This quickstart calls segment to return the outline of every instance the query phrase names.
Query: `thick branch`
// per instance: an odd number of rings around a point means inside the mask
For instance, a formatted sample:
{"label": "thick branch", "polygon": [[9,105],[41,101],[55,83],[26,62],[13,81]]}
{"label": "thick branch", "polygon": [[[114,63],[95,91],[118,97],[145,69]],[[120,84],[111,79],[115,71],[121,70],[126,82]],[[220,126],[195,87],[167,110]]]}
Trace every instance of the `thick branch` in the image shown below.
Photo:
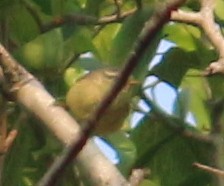
{"label": "thick branch", "polygon": [[[1,44],[0,47],[0,66],[2,67],[4,76],[6,76],[8,81],[9,85],[7,92],[13,92],[14,99],[26,108],[30,112],[37,116],[53,133],[63,144],[67,146],[82,136],[79,125],[77,123],[64,109],[60,107],[55,104],[55,100],[44,88],[37,79],[36,79],[15,61],[9,54]],[[118,185],[123,182],[123,185],[127,185],[125,179],[110,161],[106,159],[94,143],[90,140],[84,148],[77,158],[78,164],[82,165],[82,169],[86,172],[91,172],[91,176],[89,178],[95,185],[99,185],[106,186],[107,184],[112,185]],[[104,171],[101,170],[103,166]]]}
{"label": "thick branch", "polygon": [[176,10],[178,11],[173,11],[171,15],[171,19],[175,21],[186,23],[197,25],[199,25],[201,21],[201,17],[200,13],[196,12],[186,12],[182,10]]}

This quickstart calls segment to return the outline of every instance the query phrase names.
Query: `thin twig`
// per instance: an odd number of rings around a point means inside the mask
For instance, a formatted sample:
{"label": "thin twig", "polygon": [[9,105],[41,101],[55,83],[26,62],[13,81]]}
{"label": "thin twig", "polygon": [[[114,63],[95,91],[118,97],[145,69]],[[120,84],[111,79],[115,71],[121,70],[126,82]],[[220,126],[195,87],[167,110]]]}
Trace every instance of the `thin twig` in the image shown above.
{"label": "thin twig", "polygon": [[70,67],[80,56],[81,54],[74,53],[68,58],[70,59],[67,59],[64,66],[59,69],[59,73],[62,74],[64,73],[66,69]]}
{"label": "thin twig", "polygon": [[121,14],[121,10],[120,5],[121,1],[120,3],[121,0],[114,0],[115,6],[116,6],[116,10],[117,18],[119,18]]}
{"label": "thin twig", "polygon": [[103,115],[112,102],[116,97],[127,81],[129,76],[137,65],[139,60],[155,37],[165,23],[169,21],[170,17],[171,11],[176,9],[186,1],[184,0],[169,0],[167,4],[156,9],[158,11],[150,19],[142,33],[141,33],[137,44],[134,49],[134,50],[126,61],[125,65],[118,77],[116,82],[109,93],[96,110],[96,111],[89,121],[86,124],[87,128],[84,128],[83,134],[79,140],[72,143],[69,147],[65,149],[62,156],[50,167],[48,172],[45,175],[40,181],[38,185],[41,186],[50,186],[54,185],[57,179],[62,173],[65,168],[77,155],[85,144],[89,136],[93,130],[97,122]]}
{"label": "thin twig", "polygon": [[117,16],[117,15],[106,16],[99,19],[96,23],[96,25],[102,25],[110,23],[119,22],[120,22],[127,17],[133,15],[136,11],[138,9],[134,8],[130,10],[122,13],[120,15],[118,19]]}
{"label": "thin twig", "polygon": [[150,170],[148,169],[133,169],[129,178],[130,186],[139,186],[144,179],[150,175]]}
{"label": "thin twig", "polygon": [[221,176],[220,177],[224,178],[224,171],[219,169],[208,166],[197,162],[193,163],[193,165],[194,166],[209,173],[213,174],[217,176]]}
{"label": "thin twig", "polygon": [[127,17],[133,15],[136,11],[135,7],[134,9],[132,9],[123,13],[121,13],[119,17],[116,15],[106,16],[98,19],[98,18],[90,16],[85,15],[71,14],[59,17],[54,18],[51,22],[45,23],[47,24],[42,25],[42,32],[46,32],[53,29],[61,26],[65,24],[69,24],[88,25],[103,25],[112,23],[116,22],[120,22]]}
{"label": "thin twig", "polygon": [[8,113],[6,107],[6,101],[3,101],[2,105],[1,103],[0,114],[0,185],[2,186],[2,173],[5,160],[5,155],[8,151],[9,149],[12,145],[16,137],[18,132],[15,129],[10,131],[11,132],[7,133],[7,129],[8,121],[7,123]]}
{"label": "thin twig", "polygon": [[137,9],[141,9],[143,5],[142,4],[142,0],[135,0],[137,8]]}

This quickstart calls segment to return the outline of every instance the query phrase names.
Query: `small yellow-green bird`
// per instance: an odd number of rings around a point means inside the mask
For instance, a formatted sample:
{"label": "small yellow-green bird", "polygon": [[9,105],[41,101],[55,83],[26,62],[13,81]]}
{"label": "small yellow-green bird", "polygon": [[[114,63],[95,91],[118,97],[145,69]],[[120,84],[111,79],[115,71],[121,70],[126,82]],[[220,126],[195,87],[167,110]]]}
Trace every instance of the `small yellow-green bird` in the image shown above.
{"label": "small yellow-green bird", "polygon": [[[116,70],[107,68],[105,69],[99,69],[91,72],[85,75],[76,81],[72,87],[71,87],[66,96],[66,103],[74,115],[75,119],[80,123],[86,121],[95,110],[111,88],[115,81],[120,71]],[[137,82],[130,78],[126,86],[125,86],[97,124],[94,133],[97,135],[104,136],[114,132],[120,129],[125,119],[129,113],[130,109],[130,103],[132,95],[131,86]]]}

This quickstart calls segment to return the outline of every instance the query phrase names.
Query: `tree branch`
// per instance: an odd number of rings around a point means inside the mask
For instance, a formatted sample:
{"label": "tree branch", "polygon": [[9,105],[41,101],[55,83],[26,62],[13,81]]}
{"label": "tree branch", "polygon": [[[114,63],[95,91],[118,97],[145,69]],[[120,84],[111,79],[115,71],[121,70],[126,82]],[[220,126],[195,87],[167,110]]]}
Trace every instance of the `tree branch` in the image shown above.
{"label": "tree branch", "polygon": [[199,12],[186,12],[182,10],[176,10],[178,11],[173,11],[171,15],[171,19],[175,21],[180,22],[187,23],[195,25],[199,25],[201,21],[201,16]]}
{"label": "tree branch", "polygon": [[209,173],[214,174],[214,175],[219,176],[223,178],[224,178],[224,171],[219,169],[214,168],[206,165],[201,164],[201,163],[196,162],[192,164],[194,165],[192,166],[194,166]]}
{"label": "tree branch", "polygon": [[26,0],[21,1],[32,16],[36,22],[39,28],[42,33],[49,31],[53,29],[61,26],[65,24],[69,24],[88,25],[103,25],[118,22],[120,22],[127,17],[132,15],[136,12],[137,8],[134,8],[128,11],[122,13],[120,10],[119,0],[113,0],[115,1],[115,5],[117,8],[117,14],[103,17],[99,18],[91,16],[76,14],[70,14],[62,16],[55,17],[53,20],[47,23],[43,23],[36,9],[33,4]]}
{"label": "tree branch", "polygon": [[129,181],[130,182],[130,186],[139,186],[141,183],[145,178],[146,177],[150,175],[150,170],[148,169],[133,169],[130,176]]}
{"label": "tree branch", "polygon": [[171,20],[178,21],[193,24],[198,26],[202,28],[206,35],[219,54],[219,58],[217,62],[212,62],[206,70],[206,74],[208,75],[218,73],[224,73],[224,39],[223,37],[220,29],[216,23],[214,17],[214,9],[216,4],[216,0],[200,0],[201,8],[199,12],[186,12],[178,10],[179,11],[174,11],[171,16]]}
{"label": "tree branch", "polygon": [[[67,146],[78,139],[82,136],[79,125],[64,109],[60,107],[55,104],[55,99],[48,93],[37,79],[36,79],[13,59],[10,55],[1,44],[0,47],[0,65],[2,68],[3,74],[8,84],[6,91],[11,93],[13,97],[17,102],[25,107],[28,111],[32,113],[44,123],[63,144]],[[90,139],[82,151],[77,157],[76,161],[82,168],[86,172],[90,172],[89,178],[95,185],[99,185],[106,186],[107,184],[112,185],[119,185],[121,182],[124,186],[127,182],[125,179],[116,168],[101,152],[93,142]],[[102,172],[102,166],[105,169]]]}
{"label": "tree branch", "polygon": [[121,13],[121,7],[120,9],[121,0],[114,0],[114,3],[116,7],[116,14],[117,18],[119,18]]}
{"label": "tree branch", "polygon": [[133,15],[136,11],[136,9],[131,9],[131,10],[121,13],[120,12],[119,18],[116,13],[116,15],[106,16],[98,19],[98,18],[90,16],[83,15],[71,14],[59,17],[54,18],[51,22],[45,23],[47,24],[42,25],[42,32],[46,32],[50,30],[61,26],[65,24],[69,24],[88,25],[103,25],[118,22],[120,22],[127,17]]}
{"label": "tree branch", "polygon": [[95,113],[92,116],[90,120],[86,123],[86,127],[84,129],[83,134],[78,141],[74,141],[71,145],[65,149],[63,154],[50,168],[48,172],[40,182],[38,186],[49,186],[54,184],[56,180],[64,169],[72,160],[79,152],[80,150],[85,144],[90,134],[94,128],[96,124],[116,97],[127,81],[129,76],[137,65],[139,60],[142,56],[159,31],[165,23],[169,21],[171,12],[172,10],[176,10],[181,4],[185,2],[185,0],[170,0],[165,4],[156,9],[157,10],[148,22],[139,37],[137,44],[126,61],[125,65],[118,77],[116,82],[109,93],[99,106]]}

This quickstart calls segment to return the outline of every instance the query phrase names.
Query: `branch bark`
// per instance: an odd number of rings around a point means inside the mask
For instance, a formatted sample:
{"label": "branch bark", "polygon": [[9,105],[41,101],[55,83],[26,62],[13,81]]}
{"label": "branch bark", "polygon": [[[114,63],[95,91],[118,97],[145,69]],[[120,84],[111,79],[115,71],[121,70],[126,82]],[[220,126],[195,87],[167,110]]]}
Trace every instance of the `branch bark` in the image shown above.
{"label": "branch bark", "polygon": [[[97,122],[125,84],[128,79],[128,77],[137,65],[139,60],[144,53],[147,47],[153,40],[155,36],[165,23],[169,20],[171,11],[178,8],[186,0],[171,0],[164,6],[160,7],[148,23],[140,36],[138,44],[127,60],[127,62],[116,82],[110,94],[105,98],[100,106],[89,122],[88,122],[85,130],[81,131],[78,124],[73,119],[64,109],[54,104],[55,102],[54,98],[47,92],[38,80],[29,73],[14,60],[4,48],[4,47],[0,45],[0,64],[3,70],[4,75],[8,81],[9,86],[7,91],[12,94],[16,101],[22,105],[46,124],[46,125],[58,138],[62,142],[68,147],[65,150],[64,156],[57,161],[46,175],[38,184],[42,186],[47,185],[53,185],[54,182],[57,176],[65,167],[65,166],[71,162],[74,156],[78,155],[76,160],[80,166],[82,166],[91,176],[93,185],[102,185],[100,186],[109,185],[113,186],[122,185],[130,185],[119,172],[100,152],[96,147],[91,140],[88,140],[89,135]],[[78,152],[82,149],[81,153]]]}
{"label": "branch bark", "polygon": [[202,170],[215,175],[218,176],[222,177],[223,180],[224,176],[224,171],[222,170],[211,167],[197,162],[193,163],[193,165],[194,166]]}
{"label": "branch bark", "polygon": [[206,70],[206,75],[209,75],[219,73],[224,73],[224,39],[220,29],[216,23],[215,20],[214,15],[214,11],[216,3],[216,0],[200,0],[200,3],[201,7],[199,12],[188,12],[177,10],[179,11],[174,11],[171,16],[172,21],[177,21],[196,25],[202,28],[202,29],[207,36],[211,43],[217,51],[219,54],[219,58],[216,62],[212,62]]}
{"label": "branch bark", "polygon": [[157,34],[165,23],[169,21],[171,12],[177,9],[181,4],[185,2],[185,0],[170,0],[165,4],[161,5],[154,10],[156,10],[154,14],[146,24],[145,28],[142,31],[138,39],[135,47],[131,53],[126,61],[125,65],[117,79],[117,80],[109,93],[102,101],[95,113],[94,113],[90,119],[86,124],[86,128],[84,128],[83,135],[78,141],[74,141],[69,147],[64,150],[63,156],[50,168],[48,172],[40,182],[39,186],[49,186],[54,184],[56,179],[66,166],[71,162],[73,157],[74,157],[78,154],[80,150],[85,144],[87,140],[89,135],[94,128],[96,124],[115,98],[126,83],[130,75],[137,65],[139,60],[142,56]]}
{"label": "branch bark", "polygon": [[[80,128],[78,124],[64,109],[60,107],[55,104],[55,100],[45,89],[41,83],[14,60],[2,45],[0,45],[0,65],[2,68],[4,76],[6,77],[8,86],[6,91],[11,93],[16,101],[23,106],[30,112],[40,119],[43,123],[65,146],[69,146],[72,142],[76,140],[82,136]],[[77,157],[76,161],[82,168],[86,172],[90,172],[90,178],[94,186],[95,185],[119,185],[121,182],[123,185],[127,185],[127,181],[125,179],[111,162],[104,156],[93,142],[90,139],[84,148],[83,148],[81,153]]]}

